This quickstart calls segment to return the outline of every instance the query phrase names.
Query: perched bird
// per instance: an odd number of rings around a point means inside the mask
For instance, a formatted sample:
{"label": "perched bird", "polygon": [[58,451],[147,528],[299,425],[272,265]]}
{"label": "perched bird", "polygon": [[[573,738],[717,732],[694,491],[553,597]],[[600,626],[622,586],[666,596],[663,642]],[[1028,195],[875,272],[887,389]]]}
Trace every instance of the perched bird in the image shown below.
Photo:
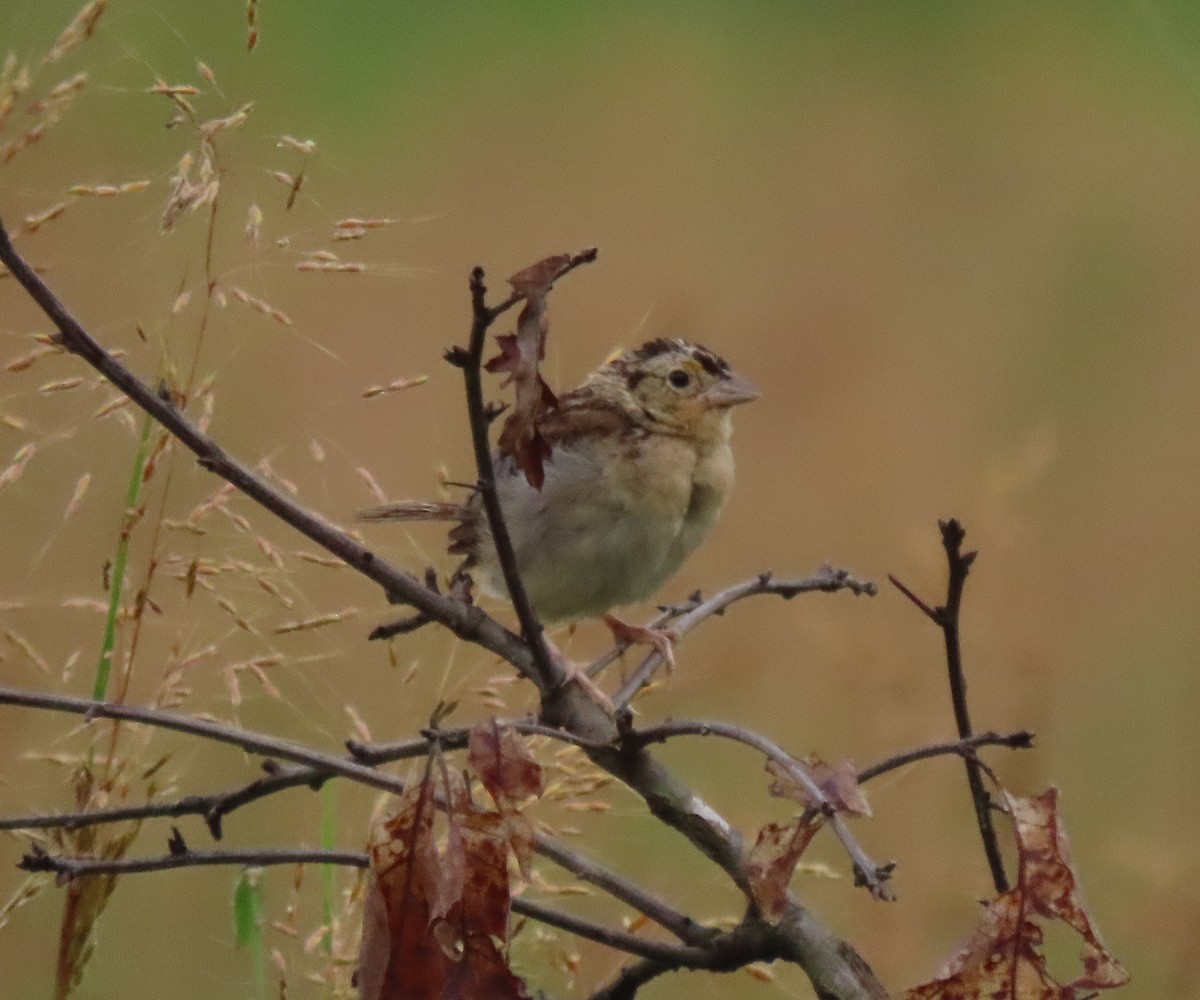
{"label": "perched bird", "polygon": [[[531,485],[513,457],[500,455],[495,460],[496,488],[512,543],[521,580],[538,615],[546,623],[602,617],[620,640],[653,643],[671,660],[670,639],[663,634],[621,622],[610,614],[612,608],[647,599],[673,574],[712,530],[733,483],[732,407],[757,399],[758,391],[709,350],[677,339],[658,339],[608,360],[537,419],[538,430],[550,449],[540,490]],[[479,495],[462,504],[395,503],[363,512],[364,520],[454,520],[448,551],[466,556],[462,565],[489,595],[508,597]]]}

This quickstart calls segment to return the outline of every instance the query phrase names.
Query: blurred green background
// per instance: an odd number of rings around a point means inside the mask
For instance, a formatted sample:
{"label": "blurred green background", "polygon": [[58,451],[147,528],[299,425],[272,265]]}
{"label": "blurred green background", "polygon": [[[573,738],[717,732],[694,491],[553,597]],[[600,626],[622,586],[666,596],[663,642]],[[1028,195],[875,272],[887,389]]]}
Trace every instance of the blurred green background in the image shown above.
{"label": "blurred green background", "polygon": [[[337,522],[373,501],[361,468],[392,498],[435,496],[439,477],[471,478],[459,382],[439,354],[467,333],[466,274],[483,263],[499,296],[505,276],[546,255],[598,244],[601,258],[556,289],[547,371],[556,386],[572,385],[615,346],[678,333],[711,346],[763,389],[763,399],[737,416],[738,484],[717,533],[660,596],[672,600],[768,569],[797,576],[828,560],[880,581],[893,572],[932,602],[945,586],[936,518],[958,515],[981,552],[965,600],[965,650],[976,726],[1037,731],[1036,751],[989,758],[1017,793],[1058,784],[1088,900],[1108,942],[1134,975],[1124,997],[1200,997],[1197,875],[1200,537],[1194,521],[1199,480],[1200,9],[1185,3],[835,5],[262,3],[258,49],[247,55],[243,3],[112,2],[94,38],[55,66],[38,65],[77,5],[50,0],[0,9],[0,49],[37,70],[31,99],[79,70],[89,85],[45,137],[0,168],[0,211],[10,224],[63,200],[70,185],[151,181],[143,193],[80,200],[19,244],[88,326],[145,377],[192,365],[206,284],[203,213],[158,232],[176,161],[195,141],[188,128],[164,129],[171,105],[146,91],[156,79],[204,87],[193,101],[207,119],[255,102],[248,123],[220,138],[223,174],[211,274],[289,314],[288,328],[234,299],[211,313],[196,376],[215,374],[213,433],[239,457],[269,460],[309,504]],[[253,531],[210,516],[203,538],[164,530],[159,555],[176,571],[194,556],[265,566],[291,610],[234,570],[192,597],[162,570],[135,664],[131,697],[151,698],[167,663],[214,643],[217,651],[189,672],[190,710],[232,717],[222,666],[275,653],[280,700],[244,677],[240,721],[332,749],[351,732],[348,703],[380,740],[413,733],[441,695],[462,697],[459,721],[486,715],[494,686],[516,711],[528,703],[520,687],[488,685],[499,665],[443,635],[424,632],[388,651],[364,636],[387,613],[378,591],[355,577],[292,556],[312,547],[237,500]],[[688,639],[668,687],[640,704],[645,718],[719,717],[759,728],[793,750],[867,762],[953,733],[938,634],[897,592],[870,600],[823,596],[746,603]],[[37,443],[22,479],[0,492],[0,627],[29,642],[51,671],[43,675],[12,638],[0,645],[2,682],[87,694],[103,615],[60,606],[68,598],[103,599],[100,569],[115,547],[136,437],[117,419],[92,419],[107,391],[41,392],[45,383],[87,373],[67,357],[0,377],[0,458]],[[875,904],[843,879],[798,878],[795,888],[898,989],[927,977],[971,926],[989,884],[959,763],[941,760],[882,779],[870,792],[877,817],[857,825],[869,852],[898,861],[898,904]],[[81,998],[253,996],[253,974],[231,941],[232,872],[208,870],[129,878],[116,889]],[[740,912],[726,882],[648,818],[632,796],[611,793],[611,812],[575,814],[548,804],[537,815],[702,918]],[[79,750],[73,720],[2,710],[0,812],[68,808],[65,769],[28,755]],[[746,832],[784,814],[750,753],[695,741],[662,752]],[[62,895],[47,891],[0,929],[0,994],[49,996]],[[320,802],[294,792],[229,818],[229,844],[316,843]],[[613,954],[562,939],[521,946],[535,982],[581,996],[619,968]],[[777,968],[775,981],[682,974],[655,982],[646,997],[810,996],[799,972]],[[214,790],[255,773],[239,754],[158,735],[183,790]],[[447,566],[439,528],[370,529],[369,540],[399,562]],[[44,322],[7,281],[0,283],[0,342],[6,359],[27,353]],[[162,509],[179,520],[216,488],[213,478],[179,459]],[[362,789],[338,787],[338,844],[360,847],[373,799]],[[281,134],[317,141],[295,207],[271,171],[297,172],[306,158],[276,145]],[[289,959],[291,997],[322,996],[297,942],[267,934]],[[364,274],[298,273],[294,264],[310,250],[365,264]],[[331,242],[334,221],[355,215],[398,220],[356,242]],[[274,636],[280,622],[352,607],[357,616],[319,631]],[[0,898],[18,886],[22,840],[0,838]],[[367,387],[428,373],[426,386],[365,400]],[[291,872],[266,875],[272,914],[286,906]],[[145,574],[150,530],[134,534],[131,587]],[[604,632],[585,623],[570,646],[579,656],[602,647]],[[251,203],[264,212],[262,247],[250,247],[243,233]],[[161,853],[168,827],[145,829],[132,853]],[[83,472],[92,488],[71,519],[62,514]],[[615,920],[599,900],[566,898],[563,905]],[[253,539],[259,533],[286,554],[275,571]],[[839,852],[819,840],[813,857],[846,872]],[[28,127],[24,99],[0,140]],[[179,823],[194,847],[207,841],[200,821]],[[166,482],[161,468],[148,493],[156,511]],[[60,667],[75,649],[82,657],[65,684]],[[195,61],[211,66],[219,92],[201,80]],[[219,595],[256,629],[240,629]]]}

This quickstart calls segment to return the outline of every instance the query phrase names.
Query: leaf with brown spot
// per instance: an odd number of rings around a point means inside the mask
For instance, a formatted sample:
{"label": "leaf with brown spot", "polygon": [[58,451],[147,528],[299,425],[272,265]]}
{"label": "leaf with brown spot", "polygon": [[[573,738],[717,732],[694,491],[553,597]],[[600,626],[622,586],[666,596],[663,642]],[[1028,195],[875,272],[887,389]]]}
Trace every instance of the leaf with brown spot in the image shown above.
{"label": "leaf with brown spot", "polygon": [[503,727],[494,719],[478,725],[471,730],[468,741],[468,762],[502,811],[512,811],[520,801],[541,795],[544,787],[541,767],[530,753],[520,736],[510,728]]}
{"label": "leaf with brown spot", "polygon": [[[1000,996],[1012,1000],[1077,1000],[1098,990],[1120,987],[1129,981],[1128,973],[1103,943],[1081,899],[1077,877],[1071,865],[1069,844],[1059,816],[1057,789],[1051,788],[1040,796],[1028,799],[1003,795],[1014,822],[1019,868],[1016,886],[989,904],[975,930],[931,981],[906,991],[902,1000],[987,1000]],[[1063,985],[1052,976],[1041,949],[1045,932],[1035,918],[1064,921],[1083,937],[1081,956],[1084,974]]]}
{"label": "leaf with brown spot", "polygon": [[374,835],[370,846],[372,879],[364,909],[363,939],[360,949],[360,1000],[399,1000],[402,996],[414,1000],[433,1000],[445,994],[446,960],[439,947],[430,947],[432,912],[439,894],[436,868],[429,870],[430,849],[436,852],[433,830],[435,808],[429,767],[422,781],[399,798],[397,810]]}
{"label": "leaf with brown spot", "polygon": [[[851,759],[846,758],[832,766],[818,756],[810,755],[799,763],[816,784],[835,811],[851,815],[871,817],[871,809],[857,780],[857,767]],[[818,808],[807,790],[779,762],[768,759],[765,767],[775,780],[770,785],[770,794],[793,800],[808,808]]]}
{"label": "leaf with brown spot", "polygon": [[799,858],[821,825],[819,817],[806,820],[801,819],[788,824],[769,823],[761,829],[746,864],[746,873],[755,903],[766,920],[776,920],[782,915],[787,901],[787,889]]}

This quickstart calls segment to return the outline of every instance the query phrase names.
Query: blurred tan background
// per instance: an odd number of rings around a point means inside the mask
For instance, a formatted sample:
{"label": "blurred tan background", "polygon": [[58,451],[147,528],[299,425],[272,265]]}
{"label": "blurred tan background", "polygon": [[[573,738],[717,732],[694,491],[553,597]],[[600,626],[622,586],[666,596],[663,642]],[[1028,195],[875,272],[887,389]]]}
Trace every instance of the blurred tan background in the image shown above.
{"label": "blurred tan background", "polygon": [[[1200,238],[1200,12],[1183,3],[928,5],[860,10],[813,4],[514,5],[262,4],[259,47],[248,56],[243,4],[111,3],[95,38],[57,65],[37,66],[76,6],[52,0],[0,9],[0,47],[36,68],[36,93],[81,70],[89,84],[55,127],[0,169],[0,212],[11,225],[62,200],[71,185],[150,180],[145,192],[79,200],[19,244],[89,328],[147,378],[192,365],[206,286],[203,212],[159,234],[173,169],[194,138],[149,89],[156,79],[200,85],[200,117],[221,117],[254,100],[248,123],[220,138],[223,176],[211,274],[290,315],[288,328],[233,298],[209,317],[195,375],[215,375],[213,433],[239,457],[269,461],[314,509],[339,522],[373,501],[360,467],[392,498],[436,496],[439,476],[471,478],[459,380],[439,355],[468,331],[467,272],[482,263],[498,296],[507,275],[546,255],[598,244],[601,258],[555,290],[547,375],[567,388],[616,346],[679,333],[713,347],[764,391],[738,418],[738,484],[717,533],[660,596],[711,590],[765,569],[797,576],[828,560],[880,581],[893,572],[932,602],[945,592],[936,518],[958,515],[981,554],[967,589],[964,628],[972,710],[978,728],[1036,730],[1036,751],[990,758],[1014,792],[1059,785],[1087,898],[1109,943],[1135,977],[1125,997],[1200,997],[1196,769],[1200,436],[1197,242]],[[216,646],[189,674],[191,710],[233,716],[222,666],[270,654],[281,700],[244,677],[240,721],[332,749],[353,732],[348,704],[380,740],[413,733],[440,696],[462,698],[457,721],[486,715],[493,686],[515,711],[528,703],[494,662],[430,630],[387,650],[364,636],[388,611],[373,586],[294,556],[313,547],[237,500],[253,531],[210,515],[204,537],[163,530],[158,554],[176,570],[195,556],[260,565],[294,606],[286,610],[247,574],[227,573],[188,600],[181,582],[160,570],[134,668],[132,698],[151,698],[169,659]],[[719,717],[759,728],[793,750],[868,762],[954,732],[938,633],[893,589],[871,600],[825,595],[744,603],[687,640],[671,684],[640,704],[645,718]],[[88,694],[103,615],[60,606],[66,598],[104,599],[100,569],[114,548],[137,436],[117,418],[92,419],[107,390],[39,391],[47,383],[88,373],[66,357],[0,376],[0,460],[36,442],[23,476],[0,493],[0,627],[30,643],[47,673],[12,639],[0,644],[2,683]],[[874,904],[847,879],[798,878],[796,887],[897,989],[928,976],[970,927],[989,884],[959,763],[941,760],[882,779],[870,791],[877,818],[857,825],[870,852],[898,862],[896,905]],[[117,888],[81,998],[253,996],[252,974],[231,941],[231,872],[210,870],[128,878]],[[605,815],[543,807],[540,818],[584,830],[577,840],[702,918],[739,913],[737,896],[626,794],[611,793]],[[0,709],[0,812],[68,808],[64,768],[27,755],[79,751],[73,720]],[[754,757],[734,747],[691,741],[662,752],[746,832],[783,815]],[[49,996],[61,895],[47,891],[0,929],[0,994]],[[229,818],[229,844],[316,843],[321,816],[317,797],[294,792]],[[584,995],[619,967],[612,954],[559,939],[525,954],[533,980],[562,995]],[[187,792],[218,789],[255,773],[241,755],[162,735],[153,743]],[[656,982],[646,997],[810,996],[801,974],[777,968],[775,982],[681,974]],[[401,564],[449,566],[438,528],[370,529],[369,540]],[[6,281],[0,283],[0,341],[5,359],[26,354],[45,322]],[[182,455],[173,468],[163,516],[183,519],[217,484]],[[337,843],[361,847],[372,795],[338,787]],[[366,264],[364,273],[298,273],[294,264],[311,250]],[[296,942],[268,937],[296,968],[289,996],[319,997]],[[356,242],[331,242],[334,221],[353,216],[397,219]],[[323,630],[275,636],[279,623],[351,608],[357,614]],[[0,898],[17,888],[21,840],[0,838]],[[305,183],[291,212],[275,172],[305,165]],[[137,529],[129,587],[145,577],[151,531]],[[423,374],[427,385],[366,400],[367,387]],[[145,828],[132,853],[163,852],[167,825]],[[291,873],[266,876],[273,915],[285,906]],[[586,623],[571,643],[579,655],[603,647],[604,632]],[[264,212],[260,249],[242,235],[251,203]],[[318,143],[310,158],[275,145],[282,133]],[[62,514],[82,473],[92,487],[72,518]],[[286,556],[276,571],[254,542],[266,535]],[[149,510],[164,504],[165,468],[148,484]],[[842,855],[819,840],[813,854],[846,875]],[[614,920],[601,902],[567,898],[563,904]],[[179,823],[194,847],[208,842],[201,822]],[[196,59],[211,66],[219,93],[199,77]],[[1054,945],[1065,972],[1075,943]],[[255,628],[240,629],[219,595]],[[572,977],[562,950],[583,956]]]}

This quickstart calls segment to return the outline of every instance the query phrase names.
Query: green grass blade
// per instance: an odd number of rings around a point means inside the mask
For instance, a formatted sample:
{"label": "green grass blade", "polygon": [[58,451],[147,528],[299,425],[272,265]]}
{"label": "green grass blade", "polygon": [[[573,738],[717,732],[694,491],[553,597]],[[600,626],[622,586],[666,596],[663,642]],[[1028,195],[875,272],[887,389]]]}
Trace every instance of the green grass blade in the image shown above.
{"label": "green grass blade", "polygon": [[126,503],[121,533],[113,561],[109,584],[110,596],[100,656],[93,691],[93,700],[101,701],[106,698],[116,644],[117,628],[121,607],[131,535],[131,512],[135,510],[140,500],[153,420],[148,414],[143,421],[142,431],[126,496]]}
{"label": "green grass blade", "polygon": [[255,982],[255,996],[261,1000],[266,1000],[266,963],[267,959],[265,939],[263,890],[262,881],[263,873],[261,869],[243,869],[235,886],[233,903],[235,942],[238,948],[246,950],[250,956]]}

